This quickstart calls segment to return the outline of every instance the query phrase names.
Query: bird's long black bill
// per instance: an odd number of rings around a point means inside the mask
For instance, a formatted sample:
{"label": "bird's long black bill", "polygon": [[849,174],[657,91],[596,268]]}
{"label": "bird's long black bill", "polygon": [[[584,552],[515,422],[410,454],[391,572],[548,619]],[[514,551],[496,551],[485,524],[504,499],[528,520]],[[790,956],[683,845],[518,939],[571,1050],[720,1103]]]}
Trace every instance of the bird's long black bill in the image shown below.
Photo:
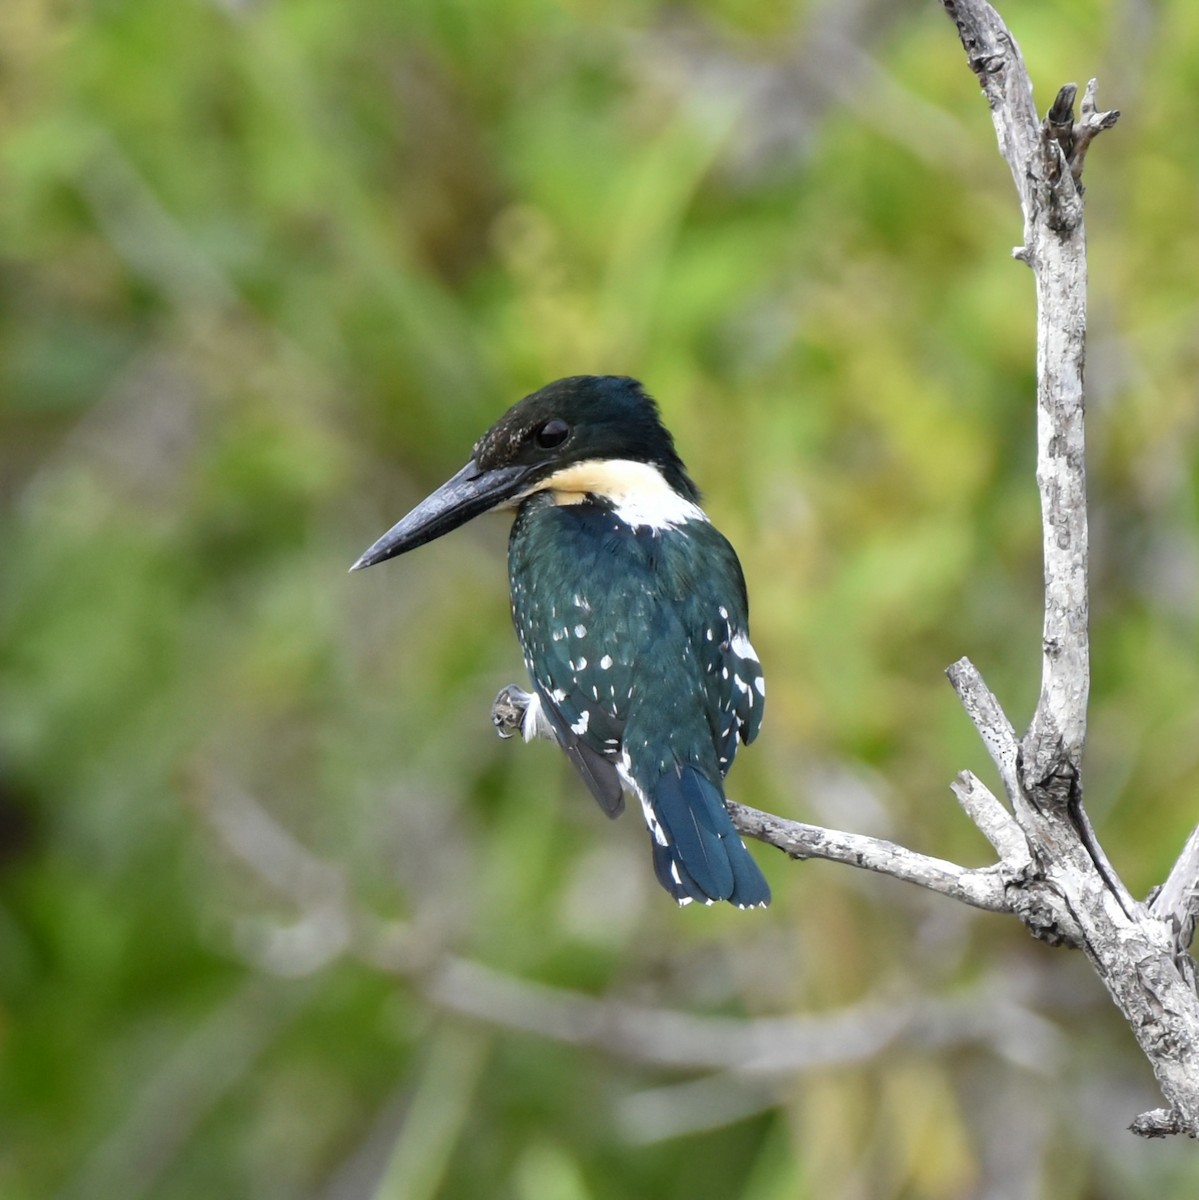
{"label": "bird's long black bill", "polygon": [[472,460],[450,479],[418,505],[361,555],[350,569],[357,570],[371,566],[421,546],[451,531],[473,518],[510,500],[519,493],[528,470],[522,466],[483,470]]}

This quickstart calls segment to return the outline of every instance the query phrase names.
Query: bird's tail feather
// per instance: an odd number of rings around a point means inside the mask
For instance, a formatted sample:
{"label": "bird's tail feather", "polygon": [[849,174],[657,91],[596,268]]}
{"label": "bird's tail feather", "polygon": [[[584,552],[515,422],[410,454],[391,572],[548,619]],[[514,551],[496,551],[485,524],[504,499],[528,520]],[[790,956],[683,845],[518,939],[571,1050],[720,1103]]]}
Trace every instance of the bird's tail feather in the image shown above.
{"label": "bird's tail feather", "polygon": [[652,789],[650,804],[667,843],[663,845],[655,838],[653,847],[655,872],[661,885],[681,903],[697,900],[706,903],[725,899],[741,907],[764,906],[770,901],[770,890],[763,875],[734,828],[726,810],[720,789],[693,767],[684,765],[663,774]]}

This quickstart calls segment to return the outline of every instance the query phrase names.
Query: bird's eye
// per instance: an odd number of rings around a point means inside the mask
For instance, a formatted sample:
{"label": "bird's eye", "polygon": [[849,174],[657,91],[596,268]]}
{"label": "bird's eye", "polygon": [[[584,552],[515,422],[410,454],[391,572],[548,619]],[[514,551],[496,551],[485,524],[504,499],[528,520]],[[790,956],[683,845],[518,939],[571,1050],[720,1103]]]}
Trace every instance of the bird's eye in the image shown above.
{"label": "bird's eye", "polygon": [[552,449],[561,445],[569,436],[570,428],[566,421],[559,418],[551,418],[534,431],[534,441],[539,448],[546,449]]}

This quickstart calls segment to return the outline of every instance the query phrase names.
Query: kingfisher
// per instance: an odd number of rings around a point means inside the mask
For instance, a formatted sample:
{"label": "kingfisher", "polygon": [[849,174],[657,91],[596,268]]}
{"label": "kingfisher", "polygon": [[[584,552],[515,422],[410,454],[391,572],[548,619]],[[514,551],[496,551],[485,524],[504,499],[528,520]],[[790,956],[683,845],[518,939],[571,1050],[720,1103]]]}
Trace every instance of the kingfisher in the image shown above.
{"label": "kingfisher", "polygon": [[729,818],[722,785],[740,743],[753,741],[762,722],[765,694],[763,671],[749,639],[747,589],[737,554],[700,507],[700,497],[651,398],[638,380],[622,376],[574,376],[551,383],[514,404],[475,444],[467,464],[377,540],[350,569],[362,569],[415,549],[490,511],[514,511],[508,549],[511,613],[533,687],[520,727],[526,741],[548,728],[608,817],[622,813],[626,794],[638,800],[650,835],[656,879],[680,905],[728,901],[744,909],[769,904],[770,888]]}

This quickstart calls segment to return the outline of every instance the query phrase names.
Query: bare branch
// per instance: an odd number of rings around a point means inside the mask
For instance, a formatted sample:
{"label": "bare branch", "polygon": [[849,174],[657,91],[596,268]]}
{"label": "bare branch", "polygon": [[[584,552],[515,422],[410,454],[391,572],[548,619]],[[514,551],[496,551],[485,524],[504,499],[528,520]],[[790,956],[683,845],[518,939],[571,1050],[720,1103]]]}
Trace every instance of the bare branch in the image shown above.
{"label": "bare branch", "polygon": [[1077,186],[1082,190],[1081,179],[1086,152],[1091,142],[1097,134],[1114,126],[1120,117],[1120,110],[1099,111],[1096,103],[1097,81],[1093,77],[1088,83],[1080,108],[1080,120],[1074,125],[1072,153],[1068,155],[1072,176]]}
{"label": "bare branch", "polygon": [[1077,92],[1077,84],[1070,83],[1062,86],[1048,112],[1045,119],[1048,132],[1059,145],[1064,160],[1069,162],[1072,156],[1074,147],[1074,105]]}
{"label": "bare branch", "polygon": [[1140,1114],[1129,1126],[1131,1132],[1145,1138],[1160,1138],[1181,1134],[1192,1134],[1177,1112],[1163,1108]]}
{"label": "bare branch", "polygon": [[1032,156],[1037,120],[1030,80],[1018,46],[993,8],[985,3],[942,0],[943,7],[955,24],[970,65],[987,97],[1003,157],[1008,164],[1025,213],[1030,211],[1031,181],[1023,169]]}
{"label": "bare branch", "polygon": [[1153,897],[1149,905],[1150,912],[1156,917],[1168,923],[1174,930],[1177,950],[1180,955],[1184,954],[1193,941],[1197,919],[1199,919],[1199,826],[1192,832],[1165,882]]}
{"label": "bare branch", "polygon": [[1000,777],[1010,801],[1014,802],[1021,792],[1017,771],[1018,745],[1014,728],[994,696],[987,687],[981,676],[969,659],[962,658],[946,669],[946,673],[998,770]]}
{"label": "bare branch", "polygon": [[781,849],[796,859],[818,858],[842,863],[910,882],[984,910],[995,912],[1011,911],[1005,898],[1002,874],[998,867],[971,869],[915,852],[888,841],[784,819],[732,801],[726,801],[735,827],[743,834]]}
{"label": "bare branch", "polygon": [[[1081,765],[1089,688],[1087,537],[1083,378],[1086,320],[1086,251],[1080,178],[1087,147],[1098,133],[1114,124],[1119,113],[1097,111],[1094,80],[1086,89],[1079,121],[1073,119],[1074,85],[1062,87],[1044,122],[1037,122],[1028,75],[1014,41],[994,9],[982,0],[943,0],[989,103],[1001,151],[1013,173],[1024,216],[1024,243],[1018,255],[1034,269],[1038,302],[1037,477],[1042,511],[1045,594],[1041,693],[1029,730],[1018,745],[1013,789],[1008,755],[997,759],[1015,816],[1028,840],[1034,875],[1060,897],[1079,928],[1087,955],[1138,1039],[1171,1108],[1164,1114],[1150,1114],[1133,1124],[1137,1133],[1199,1132],[1199,1004],[1189,963],[1179,966],[1174,931],[1132,899],[1103,852],[1082,807]],[[975,687],[954,683],[995,758],[995,736],[1004,726]],[[1181,867],[1176,893],[1187,890]]]}
{"label": "bare branch", "polygon": [[1019,825],[990,790],[971,771],[962,771],[950,786],[965,812],[993,846],[1002,861],[1013,865],[1018,864],[1026,866],[1031,864],[1031,856],[1026,838]]}
{"label": "bare branch", "polygon": [[[1001,152],[1011,169],[1024,217],[1024,243],[1019,255],[1035,269],[1038,295],[1038,480],[1042,501],[1046,597],[1041,699],[1023,748],[1027,781],[1057,780],[1051,798],[1065,805],[1070,788],[1059,765],[1064,762],[1077,771],[1084,741],[1089,674],[1086,510],[1082,382],[1086,320],[1086,263],[1081,200],[1072,170],[1065,170],[1076,150],[1072,84],[1062,89],[1044,124],[1038,121],[1029,77],[1018,47],[996,10],[980,0],[941,0],[946,12],[954,21],[969,61],[988,100]],[[1084,148],[1100,127],[1110,127],[1116,117],[1085,121]],[[1094,88],[1087,89],[1093,105]]]}

